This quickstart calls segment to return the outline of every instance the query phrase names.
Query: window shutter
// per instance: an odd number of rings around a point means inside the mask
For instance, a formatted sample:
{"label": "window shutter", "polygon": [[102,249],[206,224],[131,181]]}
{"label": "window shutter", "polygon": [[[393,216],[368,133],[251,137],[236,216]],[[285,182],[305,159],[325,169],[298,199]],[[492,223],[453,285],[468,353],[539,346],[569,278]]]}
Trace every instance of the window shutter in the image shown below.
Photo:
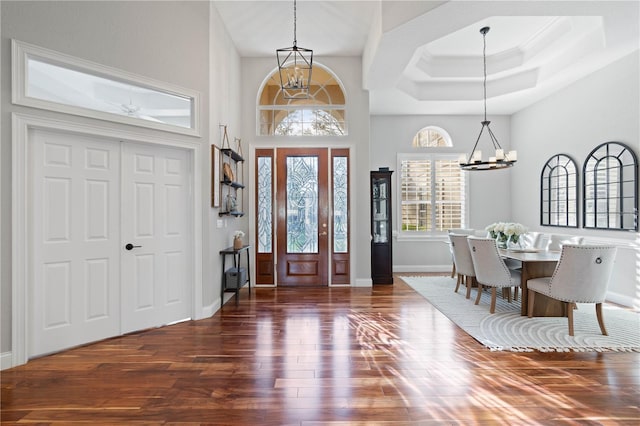
{"label": "window shutter", "polygon": [[464,215],[465,181],[462,169],[459,166],[458,162],[453,160],[436,160],[435,175],[435,197],[437,206],[436,213],[436,231],[443,231],[454,228],[461,228],[466,221]]}
{"label": "window shutter", "polygon": [[426,231],[431,230],[431,201],[432,197],[431,190],[431,177],[432,169],[430,161],[418,160],[404,160],[402,163],[401,178],[402,214],[402,231]]}

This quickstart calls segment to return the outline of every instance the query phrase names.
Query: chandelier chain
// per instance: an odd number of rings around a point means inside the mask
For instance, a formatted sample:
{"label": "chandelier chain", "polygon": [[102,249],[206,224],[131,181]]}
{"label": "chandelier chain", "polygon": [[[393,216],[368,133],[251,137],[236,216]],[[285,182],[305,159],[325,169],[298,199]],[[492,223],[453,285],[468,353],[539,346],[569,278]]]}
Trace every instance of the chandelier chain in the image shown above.
{"label": "chandelier chain", "polygon": [[486,32],[484,32],[483,35],[483,67],[484,73],[483,88],[484,110],[484,121],[487,121],[487,88],[486,90],[487,82],[487,78],[486,55]]}
{"label": "chandelier chain", "polygon": [[296,4],[296,0],[294,0],[294,9],[293,7],[294,15],[294,24],[293,28],[294,36],[293,45],[294,47],[297,46],[297,42],[296,29],[297,25],[296,20],[297,22]]}

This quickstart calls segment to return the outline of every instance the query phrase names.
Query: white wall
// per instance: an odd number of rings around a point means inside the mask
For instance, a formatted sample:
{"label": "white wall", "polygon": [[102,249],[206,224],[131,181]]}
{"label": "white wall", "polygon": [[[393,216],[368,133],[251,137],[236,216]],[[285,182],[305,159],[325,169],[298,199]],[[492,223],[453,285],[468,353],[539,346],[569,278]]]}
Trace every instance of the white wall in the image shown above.
{"label": "white wall", "polygon": [[[227,125],[230,141],[233,142],[234,136],[243,137],[240,129],[241,95],[240,86],[241,64],[240,57],[224,25],[216,8],[212,6],[210,25],[210,79],[211,83],[210,100],[210,131],[208,143],[220,146],[220,124]],[[222,272],[222,268],[219,251],[230,246],[233,231],[237,229],[246,230],[246,226],[242,221],[227,217],[222,219],[227,226],[218,229],[217,223],[220,218],[218,214],[221,208],[212,208],[209,200],[204,205],[205,213],[210,225],[207,241],[209,251],[203,260],[209,279],[203,287],[203,304],[210,307],[210,312],[215,312],[220,304],[220,291]],[[207,178],[208,185],[202,199],[210,200],[211,188],[211,179]],[[211,159],[209,154],[204,160],[207,164],[206,170],[211,171],[210,164]]]}
{"label": "white wall", "polygon": [[[352,233],[351,249],[352,261],[352,285],[356,285],[360,281],[370,281],[369,208],[368,188],[369,154],[369,105],[368,92],[362,90],[361,69],[361,58],[341,57],[337,58],[327,57],[314,57],[314,64],[321,64],[334,72],[343,85],[346,93],[348,135],[341,137],[290,137],[256,136],[256,104],[258,93],[263,82],[275,69],[277,65],[275,55],[270,58],[242,58],[242,131],[243,139],[252,149],[265,147],[284,146],[314,146],[351,147],[351,205],[350,209]],[[245,190],[245,205],[251,205],[250,213],[252,213],[255,196],[253,185],[249,185],[249,190]],[[245,173],[254,166],[252,155]],[[244,219],[251,222],[252,214]]]}
{"label": "white wall", "polygon": [[[513,115],[511,123],[512,144],[518,151],[519,162],[513,169],[512,207],[513,219],[541,232],[585,235],[590,242],[609,241],[620,243],[616,265],[609,289],[612,297],[622,304],[640,306],[640,259],[638,234],[634,232],[591,230],[579,228],[540,227],[539,211],[540,175],[543,166],[550,157],[559,153],[569,154],[576,162],[580,173],[586,157],[598,144],[610,141],[618,141],[627,145],[640,155],[640,86],[639,55],[637,51],[630,55],[539,102]],[[582,224],[582,205],[579,204],[579,220]],[[583,190],[579,185],[579,200]]]}
{"label": "white wall", "polygon": [[[392,175],[393,187],[397,187],[396,156],[400,153],[462,153],[469,155],[481,129],[482,116],[414,115],[416,116],[371,116],[371,171],[383,166],[388,166],[396,172]],[[509,196],[511,191],[512,169],[498,171],[466,172],[469,176],[469,222],[466,227],[483,230],[489,223],[511,220],[511,206]],[[451,268],[451,259],[448,246],[442,240],[422,240],[416,241],[393,241],[394,270],[398,272],[409,271],[442,271]],[[414,148],[411,142],[418,131],[429,125],[437,126],[448,132],[452,140],[453,148]],[[509,150],[510,119],[504,116],[489,116],[491,128],[504,150]],[[492,145],[485,131],[477,147],[486,153]],[[394,211],[393,224],[394,230],[398,230],[398,213]],[[393,196],[397,201],[397,193]]]}

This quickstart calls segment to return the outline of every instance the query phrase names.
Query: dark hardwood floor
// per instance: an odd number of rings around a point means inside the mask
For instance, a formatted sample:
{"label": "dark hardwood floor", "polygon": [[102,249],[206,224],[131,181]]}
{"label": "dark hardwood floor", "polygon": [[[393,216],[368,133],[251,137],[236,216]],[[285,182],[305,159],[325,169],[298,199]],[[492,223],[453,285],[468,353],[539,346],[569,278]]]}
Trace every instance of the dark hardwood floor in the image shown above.
{"label": "dark hardwood floor", "polygon": [[619,424],[638,425],[640,421],[640,353],[528,353],[490,352],[458,328],[398,278],[393,286],[376,286],[372,288],[286,288],[254,290],[249,301],[246,288],[237,307],[232,300],[210,319],[187,322],[119,337],[34,360],[25,365],[2,372],[1,417],[3,424],[24,423],[57,424],[162,424],[289,425],[339,424],[344,425],[398,425],[453,424],[476,425]]}

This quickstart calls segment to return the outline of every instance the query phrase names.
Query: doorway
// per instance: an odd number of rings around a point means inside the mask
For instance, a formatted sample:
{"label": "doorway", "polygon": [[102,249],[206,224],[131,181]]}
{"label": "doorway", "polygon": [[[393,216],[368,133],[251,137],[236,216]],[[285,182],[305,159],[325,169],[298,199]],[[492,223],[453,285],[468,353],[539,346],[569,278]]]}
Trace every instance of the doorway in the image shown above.
{"label": "doorway", "polygon": [[275,284],[285,286],[326,286],[334,284],[346,284],[350,283],[349,230],[349,150],[324,148],[278,148],[256,150],[256,222],[257,226],[256,257],[256,270],[257,284]]}
{"label": "doorway", "polygon": [[27,232],[31,241],[28,257],[33,273],[28,279],[29,301],[28,357],[34,357],[132,331],[163,325],[192,317],[193,257],[193,236],[190,218],[193,217],[191,156],[186,149],[116,140],[104,137],[49,130],[30,130],[28,154],[31,179],[28,198],[30,205]]}

